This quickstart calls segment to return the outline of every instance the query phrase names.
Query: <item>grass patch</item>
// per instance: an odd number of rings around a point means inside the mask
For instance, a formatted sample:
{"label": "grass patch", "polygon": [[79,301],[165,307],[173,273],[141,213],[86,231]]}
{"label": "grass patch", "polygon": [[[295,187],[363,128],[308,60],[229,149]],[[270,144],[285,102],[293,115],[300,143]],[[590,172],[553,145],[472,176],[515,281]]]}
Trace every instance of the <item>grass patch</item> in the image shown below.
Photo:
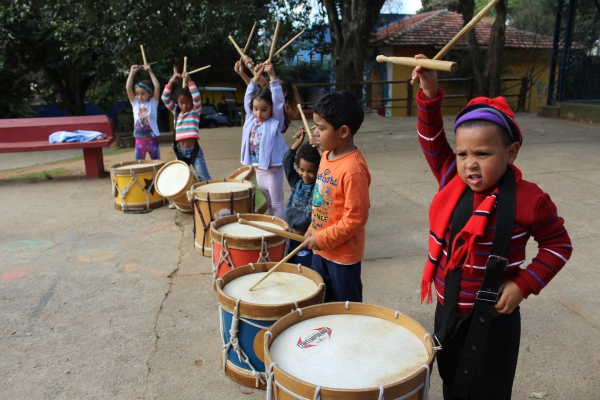
{"label": "grass patch", "polygon": [[55,168],[57,169],[48,170],[32,173],[14,176],[13,177],[3,178],[5,180],[11,180],[32,179],[52,179],[56,177],[63,176],[67,174],[68,170],[64,168]]}

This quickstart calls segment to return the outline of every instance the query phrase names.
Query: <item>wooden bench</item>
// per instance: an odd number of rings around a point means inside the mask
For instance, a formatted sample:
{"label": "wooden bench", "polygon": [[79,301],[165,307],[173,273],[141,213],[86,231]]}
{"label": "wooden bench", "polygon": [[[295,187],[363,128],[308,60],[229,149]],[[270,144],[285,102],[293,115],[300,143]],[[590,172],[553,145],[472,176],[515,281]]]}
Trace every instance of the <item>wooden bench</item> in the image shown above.
{"label": "wooden bench", "polygon": [[[104,166],[102,148],[110,145],[115,139],[112,121],[105,115],[95,116],[36,118],[0,119],[0,153],[43,151],[74,149],[83,149],[84,160],[87,178],[100,178],[104,172]],[[106,134],[106,138],[93,140],[88,142],[49,143],[49,137],[53,132],[64,131],[72,132],[76,130],[98,131]]]}

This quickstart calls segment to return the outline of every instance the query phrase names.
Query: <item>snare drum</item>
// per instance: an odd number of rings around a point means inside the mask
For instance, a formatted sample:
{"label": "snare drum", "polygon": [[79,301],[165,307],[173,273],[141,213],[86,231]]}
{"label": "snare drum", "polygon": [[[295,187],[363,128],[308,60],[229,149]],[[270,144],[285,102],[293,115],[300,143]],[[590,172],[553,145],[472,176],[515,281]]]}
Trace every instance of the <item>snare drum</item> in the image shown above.
{"label": "snare drum", "polygon": [[191,172],[189,167],[185,162],[176,160],[167,163],[158,171],[156,179],[156,189],[158,193],[165,197],[176,206],[177,209],[185,213],[193,213],[192,204],[187,200],[187,192],[193,184],[198,183],[196,176]]}
{"label": "snare drum", "polygon": [[435,354],[431,337],[421,325],[398,311],[361,303],[339,302],[301,308],[285,316],[275,323],[264,336],[264,360],[268,374],[267,391],[272,390],[276,399],[320,398],[324,399],[374,399],[378,398],[419,400],[428,398],[429,378]]}
{"label": "snare drum", "polygon": [[142,160],[138,161],[124,162],[116,164],[110,166],[110,171],[112,188],[112,192],[115,199],[115,207],[117,210],[130,211],[136,211],[153,209],[163,206],[165,203],[164,197],[155,190],[155,178],[159,169],[163,166],[163,162],[159,160],[151,160],[147,161]]}
{"label": "snare drum", "polygon": [[228,272],[216,281],[215,287],[219,301],[221,336],[223,344],[222,359],[224,372],[236,382],[250,387],[265,388],[265,366],[263,362],[263,345],[264,331],[277,320],[295,309],[321,303],[324,298],[324,284],[320,275],[309,268],[291,264],[283,264],[259,285],[251,291],[249,289],[277,263],[263,263],[246,265]]}
{"label": "snare drum", "polygon": [[254,208],[254,186],[250,181],[242,180],[211,180],[194,184],[188,194],[193,206],[194,212],[194,224],[195,248],[197,252],[205,256],[211,256],[212,252],[211,245],[211,234],[209,229],[211,222],[215,221],[223,217],[240,213],[252,213]]}
{"label": "snare drum", "polygon": [[250,165],[248,165],[239,168],[228,176],[226,179],[242,179],[251,181],[255,186],[255,212],[259,214],[264,214],[268,210],[268,206],[265,199],[264,195],[261,190],[259,190],[257,181],[256,179],[254,167]]}
{"label": "snare drum", "polygon": [[288,231],[288,226],[285,220],[276,217],[257,214],[239,214],[221,218],[211,224],[212,252],[213,275],[216,279],[230,270],[251,263],[276,262],[282,260],[286,252],[287,239],[269,232],[250,226],[241,224],[237,222],[239,218],[268,227]]}

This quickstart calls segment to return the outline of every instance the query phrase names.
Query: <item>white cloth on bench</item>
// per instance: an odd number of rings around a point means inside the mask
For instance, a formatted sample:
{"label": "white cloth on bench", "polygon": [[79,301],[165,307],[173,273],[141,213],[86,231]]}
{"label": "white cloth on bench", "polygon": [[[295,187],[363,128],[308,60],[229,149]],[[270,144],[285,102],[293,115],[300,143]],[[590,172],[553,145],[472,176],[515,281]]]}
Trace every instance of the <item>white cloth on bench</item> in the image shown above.
{"label": "white cloth on bench", "polygon": [[86,142],[91,141],[95,139],[102,139],[107,137],[107,135],[103,133],[95,131],[77,130],[72,132],[64,131],[60,131],[53,133],[49,136],[49,143],[72,142]]}

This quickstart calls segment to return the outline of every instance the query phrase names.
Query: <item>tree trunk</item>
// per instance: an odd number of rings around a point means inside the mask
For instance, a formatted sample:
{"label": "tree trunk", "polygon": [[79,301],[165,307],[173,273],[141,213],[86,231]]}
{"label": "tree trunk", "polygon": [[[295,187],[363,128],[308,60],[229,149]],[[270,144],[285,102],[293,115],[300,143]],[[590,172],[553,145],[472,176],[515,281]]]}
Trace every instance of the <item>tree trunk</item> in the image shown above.
{"label": "tree trunk", "polygon": [[[481,53],[477,43],[475,28],[467,33],[469,52],[471,56],[473,72],[478,85],[478,94],[486,97],[488,93],[488,86],[485,72],[483,67],[484,63],[481,57]],[[475,4],[474,0],[460,0],[460,8],[459,10],[463,16],[463,26],[467,25],[472,19],[474,15],[474,10]]]}
{"label": "tree trunk", "polygon": [[486,66],[486,73],[489,83],[489,91],[488,96],[493,98],[501,95],[501,83],[500,79],[502,58],[503,49],[505,42],[505,38],[507,6],[508,0],[501,0],[495,5],[496,15],[496,19],[492,27],[489,45],[488,48],[488,54]]}
{"label": "tree trunk", "polygon": [[[505,42],[505,31],[507,12],[507,6],[508,0],[501,0],[495,5],[496,15],[496,19],[492,27],[485,65],[481,57],[481,53],[477,44],[475,30],[474,28],[468,33],[469,49],[472,61],[472,66],[475,77],[478,83],[479,95],[489,97],[496,97],[501,95],[501,83],[500,79],[503,49]],[[474,15],[475,0],[460,0],[460,11],[463,16],[464,25],[471,21]]]}
{"label": "tree trunk", "polygon": [[[322,0],[326,9],[332,37],[332,66],[336,74],[336,82],[344,83],[359,82],[363,80],[364,65],[367,55],[368,45],[373,29],[385,0]],[[362,98],[361,86],[356,85],[350,86],[342,85],[336,88],[351,91],[358,99]]]}

